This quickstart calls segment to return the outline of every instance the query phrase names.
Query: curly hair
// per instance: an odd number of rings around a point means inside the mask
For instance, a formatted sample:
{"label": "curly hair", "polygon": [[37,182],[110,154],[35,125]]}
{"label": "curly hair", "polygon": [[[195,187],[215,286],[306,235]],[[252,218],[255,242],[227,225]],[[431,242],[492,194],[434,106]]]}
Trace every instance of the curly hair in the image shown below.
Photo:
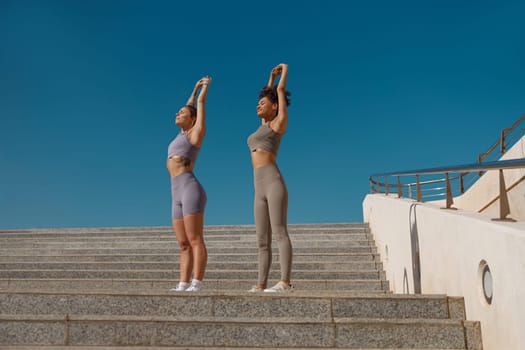
{"label": "curly hair", "polygon": [[[273,103],[279,103],[278,99],[277,86],[270,87],[266,86],[266,87],[262,88],[260,92],[259,93],[259,99],[266,97]],[[285,97],[286,105],[289,106],[291,102],[290,98],[288,97],[292,95],[289,91],[285,91]]]}

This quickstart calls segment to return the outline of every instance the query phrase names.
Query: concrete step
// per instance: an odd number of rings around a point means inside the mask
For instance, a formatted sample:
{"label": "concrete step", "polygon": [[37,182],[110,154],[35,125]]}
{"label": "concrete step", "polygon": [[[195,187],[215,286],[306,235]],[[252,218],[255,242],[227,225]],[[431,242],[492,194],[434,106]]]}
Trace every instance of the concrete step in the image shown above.
{"label": "concrete step", "polygon": [[257,344],[262,347],[312,347],[385,348],[393,347],[406,348],[466,348],[465,329],[469,327],[469,321],[443,319],[433,320],[407,319],[351,319],[345,318],[326,321],[319,321],[301,317],[281,318],[257,318],[191,317],[134,317],[67,315],[65,317],[24,315],[0,315],[0,344],[19,345],[37,344],[42,345],[58,345],[141,346],[151,345],[158,346],[187,346],[248,347],[252,344]]}
{"label": "concrete step", "polygon": [[[167,248],[149,248],[143,246],[135,249],[121,248],[118,249],[114,248],[50,248],[43,247],[37,248],[26,248],[8,249],[0,248],[0,256],[27,255],[35,254],[36,255],[77,255],[81,254],[94,255],[107,255],[111,254],[122,255],[150,254],[163,255],[171,255],[179,253],[179,248],[174,244]],[[375,246],[362,246],[348,247],[340,244],[339,246],[319,248],[314,246],[302,247],[293,246],[294,254],[335,254],[339,253],[354,254],[376,254],[377,250]],[[233,246],[225,247],[209,247],[209,252],[215,254],[257,254],[257,249],[254,242],[251,247],[237,247]]]}
{"label": "concrete step", "polygon": [[[28,230],[0,230],[0,347],[42,349],[50,348],[95,350],[123,348],[148,350],[173,349],[277,348],[284,349],[396,349],[481,349],[479,323],[465,321],[465,312],[462,299],[443,296],[403,296],[391,294],[373,238],[367,224],[290,225],[289,229],[294,248],[294,264],[292,272],[293,292],[286,294],[251,294],[246,291],[255,284],[257,273],[257,250],[254,225],[204,227],[209,256],[203,291],[198,293],[175,293],[167,291],[178,283],[179,248],[170,227],[115,228]],[[275,284],[280,278],[277,248],[268,284]]]}
{"label": "concrete step", "polygon": [[[125,262],[101,262],[77,261],[75,262],[28,262],[0,263],[0,270],[100,270],[179,270],[179,265],[178,261],[168,262],[135,262],[131,261]],[[293,267],[294,270],[326,270],[330,271],[367,270],[375,270],[382,269],[381,263],[377,263],[372,261],[366,262],[341,262],[312,261],[308,262],[294,262]],[[256,258],[249,262],[223,262],[209,261],[207,265],[207,270],[251,270],[256,271],[258,267]],[[280,269],[279,261],[274,261],[272,265],[272,269]]]}
{"label": "concrete step", "polygon": [[311,321],[330,321],[337,318],[404,319],[412,318],[423,319],[455,319],[464,320],[465,312],[462,298],[452,298],[441,295],[378,295],[374,296],[344,292],[338,293],[330,293],[326,291],[300,291],[280,294],[264,293],[232,292],[215,293],[206,291],[197,293],[184,292],[180,293],[142,293],[124,294],[104,292],[51,293],[39,292],[0,292],[0,309],[3,315],[45,315],[64,316],[73,314],[81,315],[176,317],[193,317],[248,318],[255,319],[262,318],[285,319],[297,317]]}
{"label": "concrete step", "polygon": [[[135,279],[168,279],[173,278],[175,274],[175,270],[135,270],[131,271],[125,270],[43,270],[0,270],[0,278],[8,279],[9,278],[103,278],[110,279],[114,278]],[[373,280],[381,279],[385,279],[383,271],[371,270],[301,270],[293,269],[292,279],[369,279]],[[257,270],[213,270],[207,269],[205,278],[230,279],[242,279],[257,278]],[[281,272],[275,269],[270,272],[269,277],[271,279],[279,278]]]}
{"label": "concrete step", "polygon": [[[115,241],[111,240],[105,241],[85,241],[73,242],[68,240],[63,242],[56,242],[58,241],[48,242],[40,241],[8,243],[2,244],[2,250],[22,248],[30,248],[35,251],[41,250],[64,249],[140,249],[148,248],[153,250],[167,248],[178,249],[179,247],[175,237],[166,240],[144,241],[132,240]],[[348,239],[344,240],[294,240],[292,236],[291,238],[294,249],[309,248],[336,248],[342,245],[349,248],[369,247],[371,242],[367,240]],[[245,240],[206,241],[206,247],[209,249],[218,249],[232,247],[237,249],[250,248],[252,249],[257,246],[255,236],[253,239]]]}
{"label": "concrete step", "polygon": [[[123,232],[118,235],[114,234],[110,235],[98,233],[73,234],[64,233],[62,234],[52,234],[20,235],[4,234],[0,233],[0,242],[6,243],[29,242],[62,242],[66,237],[68,241],[77,242],[104,241],[115,241],[119,240],[128,241],[159,241],[172,240],[176,237],[173,232],[165,233],[127,233]],[[328,240],[341,240],[358,239],[365,240],[374,239],[370,233],[359,231],[343,232],[345,231],[335,231],[321,234],[318,232],[313,233],[295,232],[288,233],[293,239],[299,241],[319,239]],[[255,239],[255,232],[233,232],[229,233],[217,232],[204,232],[205,239],[209,241],[226,241],[249,240]]]}
{"label": "concrete step", "polygon": [[[207,346],[203,347],[197,346],[180,346],[182,347],[166,346],[159,347],[151,346],[129,346],[125,347],[117,346],[61,346],[60,350],[120,350],[124,349],[143,350],[179,350],[183,349],[188,350],[223,350],[227,348],[223,347],[213,347]],[[57,350],[57,346],[34,346],[36,345],[28,346],[21,345],[19,346],[3,346],[1,350]],[[279,347],[280,350],[321,350],[332,349],[347,350],[354,349],[356,348],[340,347],[321,347],[323,348],[315,347]],[[267,350],[268,347],[251,346],[249,347],[235,347],[235,350],[243,350],[262,349]],[[440,349],[432,347],[431,350],[460,350],[466,348],[454,348]],[[408,348],[387,348],[390,350],[405,350]],[[429,348],[424,349],[422,348],[413,348],[410,350],[429,350]],[[378,348],[371,349],[359,348],[359,350],[378,350]]]}
{"label": "concrete step", "polygon": [[[178,279],[175,273],[168,279],[97,279],[93,278],[85,279],[61,279],[45,278],[37,279],[31,278],[15,279],[0,279],[0,290],[7,291],[79,291],[106,290],[110,292],[126,292],[130,293],[145,292],[164,292],[176,286]],[[294,279],[293,284],[296,292],[305,291],[309,292],[328,291],[332,293],[337,293],[343,291],[376,294],[382,294],[389,293],[388,280],[355,280],[341,279],[337,280],[329,279]],[[256,283],[255,275],[249,279],[221,279],[205,278],[205,290],[218,292],[231,291],[247,291]],[[268,281],[271,286],[278,281],[278,279]]]}
{"label": "concrete step", "polygon": [[[77,235],[82,235],[96,237],[100,237],[117,236],[121,235],[130,236],[134,235],[143,236],[147,233],[149,235],[173,235],[173,231],[171,227],[112,227],[108,228],[63,228],[41,229],[0,230],[0,237],[13,238],[63,237],[65,236],[69,237]],[[288,230],[290,234],[298,235],[302,234],[313,235],[335,233],[369,233],[370,231],[367,224],[359,223],[348,223],[346,224],[288,224]],[[205,235],[214,235],[255,234],[255,227],[252,225],[234,225],[230,226],[205,226],[204,231]]]}
{"label": "concrete step", "polygon": [[[179,253],[175,254],[121,254],[91,255],[87,254],[57,255],[20,255],[0,256],[0,263],[31,262],[39,262],[43,263],[50,262],[63,263],[86,262],[122,262],[126,263],[133,262],[176,262],[179,258]],[[313,253],[311,254],[294,254],[293,259],[294,263],[303,263],[311,261],[338,262],[358,262],[362,263],[369,262],[373,262],[380,263],[380,258],[378,254],[364,253],[349,254],[345,253],[321,253],[317,254]],[[229,261],[230,262],[253,262],[257,260],[257,254],[220,254],[208,253],[208,263]],[[274,253],[273,258],[274,262],[278,260],[278,255]]]}
{"label": "concrete step", "polygon": [[[63,287],[75,290],[90,290],[94,288],[115,288],[119,290],[166,290],[173,287],[178,276],[179,249],[170,226],[149,228],[124,228],[33,230],[0,231],[0,241],[11,246],[0,245],[0,288],[12,290],[23,288],[42,288],[46,290],[58,290]],[[359,224],[328,225],[291,225],[290,232],[294,240],[294,262],[293,279],[296,287],[311,290],[322,288],[333,290],[349,289],[355,291],[362,291],[368,289],[370,293],[386,293],[388,287],[377,252],[367,225]],[[254,284],[257,274],[257,252],[254,226],[219,226],[205,227],[209,258],[205,280],[207,290],[247,290]],[[278,254],[274,254],[274,260],[270,280],[279,280]]]}

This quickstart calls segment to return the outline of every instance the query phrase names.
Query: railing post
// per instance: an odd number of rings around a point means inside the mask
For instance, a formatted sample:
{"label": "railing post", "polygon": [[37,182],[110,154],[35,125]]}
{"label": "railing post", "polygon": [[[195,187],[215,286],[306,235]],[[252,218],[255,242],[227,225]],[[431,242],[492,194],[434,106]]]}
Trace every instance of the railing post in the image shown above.
{"label": "railing post", "polygon": [[460,193],[462,193],[463,194],[465,190],[464,189],[464,176],[466,175],[465,173],[461,173],[460,178]]}
{"label": "railing post", "polygon": [[384,177],[385,183],[385,195],[389,195],[389,190],[388,177],[386,176]]}
{"label": "railing post", "polygon": [[453,199],[452,194],[450,182],[449,173],[445,173],[446,177],[446,207],[442,209],[456,209],[451,207],[453,203]]}
{"label": "railing post", "polygon": [[504,178],[503,169],[499,169],[499,191],[500,193],[499,198],[500,214],[499,218],[491,219],[497,221],[510,221],[515,222],[516,220],[510,218],[505,217],[510,214],[510,207],[508,199],[506,187]]}
{"label": "railing post", "polygon": [[504,154],[506,150],[505,143],[506,133],[507,129],[505,128],[501,130],[500,141],[500,153],[503,154]]}
{"label": "railing post", "polygon": [[378,178],[376,178],[376,193],[380,193],[380,186]]}
{"label": "railing post", "polygon": [[416,175],[416,187],[417,201],[419,202],[423,201],[422,200],[421,188],[419,180],[419,175]]}
{"label": "railing post", "polygon": [[[483,154],[479,154],[478,157],[478,164],[481,164],[483,160]],[[481,177],[483,173],[480,169],[478,172],[478,176]]]}
{"label": "railing post", "polygon": [[408,184],[408,198],[411,199],[412,199],[412,185],[410,184]]}
{"label": "railing post", "polygon": [[397,177],[398,194],[398,198],[401,198],[402,196],[402,190],[401,185],[400,176]]}

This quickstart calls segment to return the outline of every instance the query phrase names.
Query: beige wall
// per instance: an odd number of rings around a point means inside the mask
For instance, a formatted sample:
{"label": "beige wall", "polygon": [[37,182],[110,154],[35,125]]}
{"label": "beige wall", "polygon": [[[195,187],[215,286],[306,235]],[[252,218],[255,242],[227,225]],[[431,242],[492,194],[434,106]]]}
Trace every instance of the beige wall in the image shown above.
{"label": "beige wall", "polygon": [[[369,223],[380,253],[392,291],[396,293],[414,293],[414,278],[412,272],[412,244],[411,235],[418,239],[421,271],[421,286],[423,294],[446,294],[452,296],[463,296],[465,300],[467,319],[481,321],[484,350],[525,349],[525,253],[525,221],[513,223],[503,222],[496,222],[483,215],[464,210],[442,210],[438,205],[430,203],[418,203],[414,201],[381,194],[367,195],[363,203],[363,211],[364,221]],[[492,304],[488,305],[483,296],[479,264],[485,260],[492,271],[494,295]]]}

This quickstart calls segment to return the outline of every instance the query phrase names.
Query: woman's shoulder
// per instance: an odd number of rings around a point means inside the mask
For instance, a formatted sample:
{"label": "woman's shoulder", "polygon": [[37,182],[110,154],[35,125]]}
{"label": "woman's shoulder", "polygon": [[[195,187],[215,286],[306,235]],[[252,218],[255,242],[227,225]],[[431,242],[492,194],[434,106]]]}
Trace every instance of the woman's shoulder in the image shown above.
{"label": "woman's shoulder", "polygon": [[196,128],[195,126],[191,128],[191,129],[187,131],[186,136],[189,142],[193,145],[199,148],[205,136],[205,128]]}
{"label": "woman's shoulder", "polygon": [[282,137],[286,131],[286,122],[284,122],[281,120],[275,119],[273,120],[267,124],[268,128],[275,133],[281,135]]}

